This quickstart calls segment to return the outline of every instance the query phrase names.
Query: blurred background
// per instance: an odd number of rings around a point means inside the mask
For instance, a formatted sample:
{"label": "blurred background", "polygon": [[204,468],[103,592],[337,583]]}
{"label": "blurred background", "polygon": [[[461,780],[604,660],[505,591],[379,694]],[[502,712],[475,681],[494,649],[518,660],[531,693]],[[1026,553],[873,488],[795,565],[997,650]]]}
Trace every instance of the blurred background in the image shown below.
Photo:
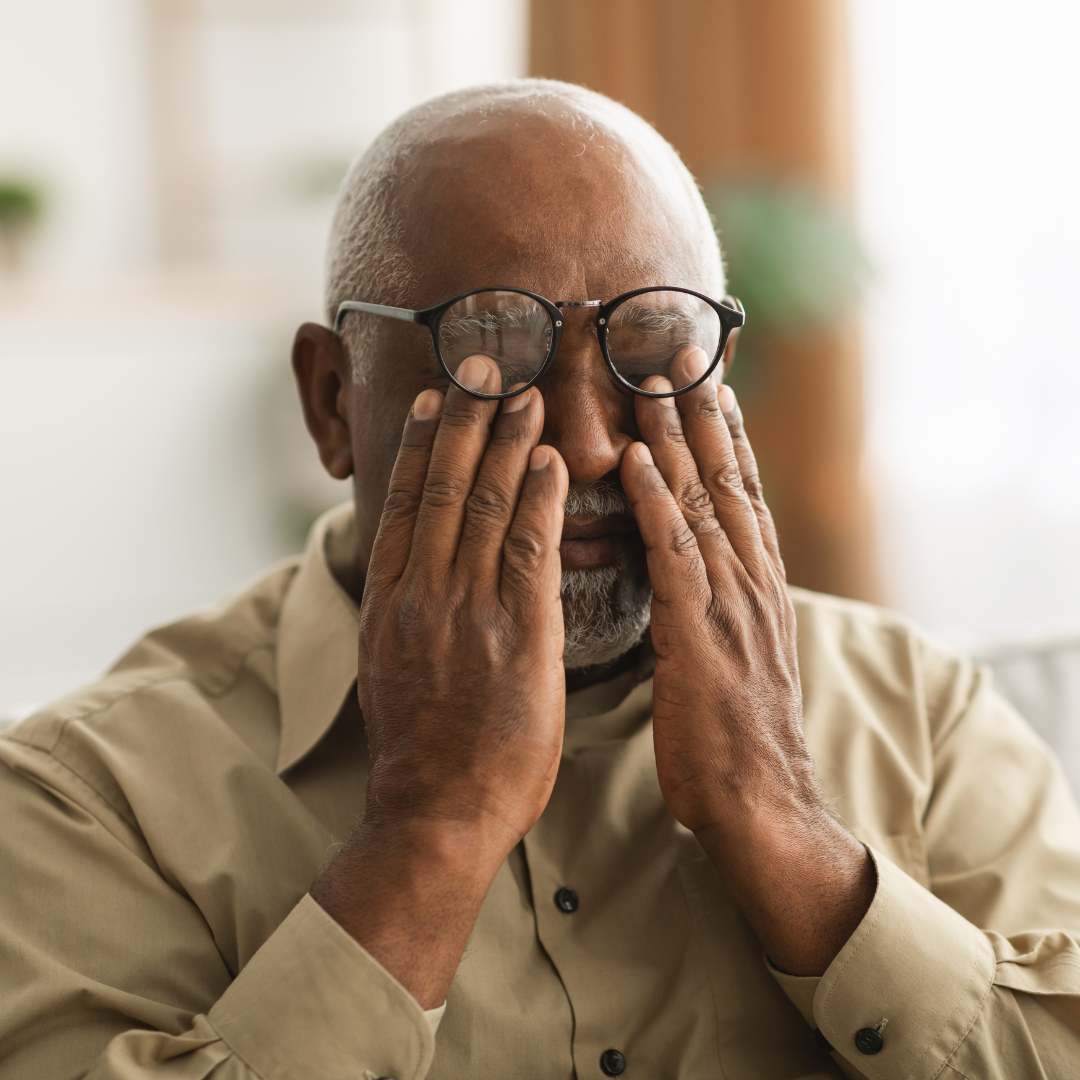
{"label": "blurred background", "polygon": [[335,191],[350,158],[402,109],[453,87],[532,73],[578,81],[622,100],[658,126],[699,178],[723,234],[734,290],[750,316],[733,379],[744,406],[794,583],[895,606],[947,640],[995,661],[1002,679],[1080,772],[1080,718],[1065,725],[1062,702],[1080,699],[1080,528],[1080,334],[1076,298],[1080,293],[1080,69],[1073,55],[1080,9],[1068,0],[1030,0],[1023,6],[992,0],[553,0],[0,0],[0,718],[15,716],[96,676],[144,629],[209,601],[301,546],[307,523],[348,491],[324,478],[301,423],[287,360],[295,324],[321,315],[322,252]]}

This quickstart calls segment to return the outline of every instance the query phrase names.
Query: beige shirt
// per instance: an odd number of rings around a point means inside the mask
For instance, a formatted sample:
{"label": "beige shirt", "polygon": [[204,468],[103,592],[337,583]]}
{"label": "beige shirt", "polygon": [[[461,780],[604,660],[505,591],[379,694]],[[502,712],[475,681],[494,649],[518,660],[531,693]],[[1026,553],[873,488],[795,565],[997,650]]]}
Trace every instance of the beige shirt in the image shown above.
{"label": "beige shirt", "polygon": [[[1080,819],[1054,759],[1031,731],[990,689],[986,674],[931,643],[898,618],[870,607],[795,591],[807,739],[833,812],[872,850],[880,877],[871,909],[822,979],[793,978],[774,971],[692,835],[672,820],[658,790],[651,736],[651,683],[643,670],[568,696],[565,750],[549,807],[495,878],[438,1023],[307,895],[308,887],[363,812],[367,762],[362,721],[354,700],[356,610],[327,567],[350,538],[351,514],[341,509],[317,524],[304,557],[273,569],[233,599],[145,637],[105,678],[9,730],[0,741],[0,1072],[4,1080],[76,1077],[303,1080],[527,1078],[600,1080],[603,1051],[621,1051],[627,1079],[835,1077],[1080,1077]],[[860,1053],[855,1034],[867,1027],[881,1032],[880,1053]],[[575,889],[579,907],[567,913],[553,899],[562,888]]]}

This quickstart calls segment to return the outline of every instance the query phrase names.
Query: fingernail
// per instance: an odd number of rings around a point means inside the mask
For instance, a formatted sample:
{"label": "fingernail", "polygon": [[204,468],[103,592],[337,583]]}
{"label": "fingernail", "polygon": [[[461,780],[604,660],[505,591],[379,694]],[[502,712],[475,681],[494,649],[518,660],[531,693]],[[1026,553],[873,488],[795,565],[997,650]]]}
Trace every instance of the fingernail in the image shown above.
{"label": "fingernail", "polygon": [[550,454],[547,448],[542,446],[538,446],[532,450],[530,457],[529,468],[532,470],[539,470],[544,468],[550,463]]}
{"label": "fingernail", "polygon": [[671,393],[674,389],[673,385],[669,379],[662,377],[655,377],[652,381],[650,388],[651,392],[666,394]]}
{"label": "fingernail", "polygon": [[736,399],[733,390],[727,384],[722,384],[718,389],[718,393],[717,397],[718,405],[722,413],[727,414],[733,412],[736,407]]}
{"label": "fingernail", "polygon": [[653,458],[649,449],[644,443],[637,443],[631,449],[634,454],[640,462],[646,465],[653,465]]}
{"label": "fingernail", "polygon": [[690,384],[702,378],[709,367],[709,359],[706,353],[699,346],[689,349],[684,359],[684,363]]}
{"label": "fingernail", "polygon": [[458,367],[455,377],[456,381],[468,390],[481,390],[487,380],[490,369],[489,363],[485,358],[478,356],[470,356]]}
{"label": "fingernail", "polygon": [[504,399],[501,410],[505,413],[513,413],[524,409],[530,404],[532,393],[530,389],[510,398]]}
{"label": "fingernail", "polygon": [[435,418],[441,413],[443,404],[443,397],[437,390],[426,390],[417,395],[412,411],[413,418],[419,420],[430,420]]}

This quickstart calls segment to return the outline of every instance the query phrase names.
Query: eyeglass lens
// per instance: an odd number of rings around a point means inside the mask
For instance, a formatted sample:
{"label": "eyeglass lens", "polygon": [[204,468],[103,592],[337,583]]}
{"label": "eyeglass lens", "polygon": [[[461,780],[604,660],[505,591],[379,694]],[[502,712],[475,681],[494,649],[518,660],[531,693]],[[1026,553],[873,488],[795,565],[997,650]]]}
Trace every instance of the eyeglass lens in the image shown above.
{"label": "eyeglass lens", "polygon": [[542,369],[551,347],[553,329],[551,317],[545,307],[528,295],[508,290],[487,290],[463,297],[443,313],[436,328],[441,356],[448,370],[454,375],[465,359],[476,354],[487,356],[495,362],[502,376],[502,392],[534,379]]}
{"label": "eyeglass lens", "polygon": [[723,330],[718,314],[713,307],[696,296],[676,291],[659,290],[638,294],[622,302],[610,313],[607,328],[607,348],[612,365],[620,377],[632,386],[639,387],[648,376],[659,375],[669,379],[675,392],[684,388],[701,378],[701,367],[691,373],[689,363],[697,349],[704,353],[707,366],[716,358]]}
{"label": "eyeglass lens", "polygon": [[[723,334],[719,316],[713,307],[694,295],[672,290],[656,290],[629,297],[610,313],[607,324],[607,350],[614,370],[631,387],[638,387],[652,374],[669,378],[675,392],[700,379],[700,368],[692,375],[688,363],[697,349],[704,352],[707,365],[716,357]],[[501,372],[501,394],[536,378],[548,357],[554,332],[550,312],[531,296],[511,290],[484,290],[462,298],[444,312],[436,328],[440,353],[447,368],[453,375],[464,360],[478,354],[492,358]]]}

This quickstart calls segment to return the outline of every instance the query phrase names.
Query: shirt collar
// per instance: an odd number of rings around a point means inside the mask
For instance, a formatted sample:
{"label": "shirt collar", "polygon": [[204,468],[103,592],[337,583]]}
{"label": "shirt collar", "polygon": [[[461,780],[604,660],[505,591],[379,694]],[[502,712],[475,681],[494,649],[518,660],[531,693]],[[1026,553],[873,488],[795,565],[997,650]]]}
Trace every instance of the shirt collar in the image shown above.
{"label": "shirt collar", "polygon": [[356,679],[358,608],[333,575],[326,551],[349,551],[355,544],[354,508],[350,502],[325,513],[313,526],[297,572],[285,598],[279,621],[277,663],[281,732],[276,769],[279,776],[302,759],[323,737],[335,720]]}

